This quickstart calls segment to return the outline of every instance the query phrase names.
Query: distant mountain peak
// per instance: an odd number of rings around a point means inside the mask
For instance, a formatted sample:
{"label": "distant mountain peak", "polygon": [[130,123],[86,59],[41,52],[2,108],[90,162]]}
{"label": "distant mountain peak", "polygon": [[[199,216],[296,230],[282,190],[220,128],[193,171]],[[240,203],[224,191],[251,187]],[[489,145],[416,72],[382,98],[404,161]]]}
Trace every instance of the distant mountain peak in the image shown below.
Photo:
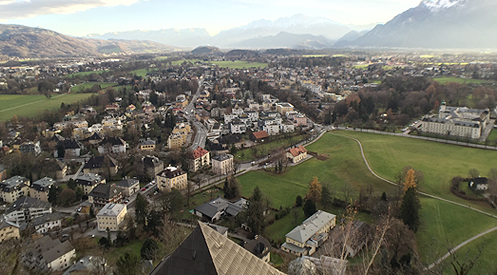
{"label": "distant mountain peak", "polygon": [[424,0],[419,4],[425,6],[433,12],[437,12],[442,10],[456,6],[461,6],[465,4],[467,0]]}

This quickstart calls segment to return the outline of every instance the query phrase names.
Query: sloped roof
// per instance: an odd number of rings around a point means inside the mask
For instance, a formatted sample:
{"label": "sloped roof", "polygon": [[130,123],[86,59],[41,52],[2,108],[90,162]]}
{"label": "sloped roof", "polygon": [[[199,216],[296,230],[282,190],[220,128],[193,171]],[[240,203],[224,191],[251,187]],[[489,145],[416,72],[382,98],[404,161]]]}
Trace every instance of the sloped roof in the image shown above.
{"label": "sloped roof", "polygon": [[263,261],[251,253],[232,241],[218,233],[206,224],[199,222],[199,225],[181,245],[150,274],[153,275],[195,275],[199,274],[208,275],[255,275],[282,275],[284,274]]}
{"label": "sloped roof", "polygon": [[330,213],[320,210],[319,210],[307,219],[300,225],[296,227],[285,236],[289,238],[304,244],[308,240],[315,234],[325,225],[331,220],[337,216]]}
{"label": "sloped roof", "polygon": [[11,206],[6,212],[6,213],[10,213],[14,211],[18,211],[23,209],[34,208],[40,208],[47,209],[51,208],[51,204],[47,202],[39,200],[34,198],[23,196],[15,201]]}
{"label": "sloped roof", "polygon": [[260,139],[269,137],[268,133],[265,131],[261,131],[257,132],[254,132],[253,134],[256,139]]}
{"label": "sloped roof", "polygon": [[289,149],[289,151],[294,157],[307,152],[307,150],[301,145],[298,147],[297,147]]}
{"label": "sloped roof", "polygon": [[105,158],[108,158],[110,167],[116,167],[117,165],[117,161],[111,157],[109,156],[93,156],[95,157],[91,157],[86,163],[85,162],[84,169],[88,169],[101,168],[104,163]]}
{"label": "sloped roof", "polygon": [[209,153],[210,152],[201,147],[199,147],[193,151],[192,154],[193,159],[196,159],[201,157]]}

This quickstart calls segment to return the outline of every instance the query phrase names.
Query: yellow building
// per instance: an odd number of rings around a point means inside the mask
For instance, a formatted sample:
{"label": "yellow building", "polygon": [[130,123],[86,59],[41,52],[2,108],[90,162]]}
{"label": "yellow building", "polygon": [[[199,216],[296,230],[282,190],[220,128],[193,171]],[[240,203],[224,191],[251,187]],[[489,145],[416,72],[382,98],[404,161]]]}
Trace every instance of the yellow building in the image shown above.
{"label": "yellow building", "polygon": [[118,231],[120,228],[120,226],[124,219],[127,212],[127,208],[125,204],[107,204],[98,212],[97,217],[98,231],[106,231],[108,227],[109,231]]}
{"label": "yellow building", "polygon": [[171,149],[178,149],[182,147],[186,142],[186,137],[180,134],[171,134],[168,138],[168,148]]}
{"label": "yellow building", "polygon": [[179,168],[169,166],[164,170],[157,175],[156,178],[157,185],[160,191],[169,192],[172,188],[180,190],[187,188],[187,173],[183,171]]}
{"label": "yellow building", "polygon": [[19,226],[14,223],[4,220],[0,225],[0,243],[13,238],[18,239],[20,238],[20,235]]}
{"label": "yellow building", "polygon": [[29,191],[30,180],[26,178],[19,176],[15,176],[1,182],[0,185],[0,197],[4,202],[8,203],[12,203],[18,199],[23,196],[27,196]]}
{"label": "yellow building", "polygon": [[189,161],[189,171],[191,172],[195,172],[199,170],[203,167],[208,166],[210,163],[210,152],[200,147],[196,148],[191,154]]}
{"label": "yellow building", "polygon": [[288,159],[289,158],[292,162],[293,163],[297,163],[303,160],[307,157],[307,150],[301,145],[298,147],[292,148],[288,150],[286,154]]}
{"label": "yellow building", "polygon": [[277,113],[278,111],[281,115],[285,115],[287,112],[291,112],[294,111],[294,106],[292,104],[288,103],[284,102],[286,103],[280,103],[276,104],[276,105]]}
{"label": "yellow building", "polygon": [[139,147],[141,151],[151,151],[155,150],[156,144],[156,142],[152,140],[148,139],[141,142],[140,143]]}
{"label": "yellow building", "polygon": [[50,189],[56,181],[50,178],[46,177],[34,182],[30,187],[30,189],[29,196],[36,199],[43,201],[48,202],[48,194]]}

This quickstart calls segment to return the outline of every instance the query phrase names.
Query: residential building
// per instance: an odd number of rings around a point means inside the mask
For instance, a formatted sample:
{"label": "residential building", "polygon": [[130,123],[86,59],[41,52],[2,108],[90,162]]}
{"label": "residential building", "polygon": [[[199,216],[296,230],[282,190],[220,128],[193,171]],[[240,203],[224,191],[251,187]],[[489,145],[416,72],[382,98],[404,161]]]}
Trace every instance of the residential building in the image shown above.
{"label": "residential building", "polygon": [[156,142],[152,140],[149,139],[141,141],[139,145],[139,149],[142,151],[151,151],[155,150],[156,144]]}
{"label": "residential building", "polygon": [[297,163],[303,160],[307,157],[307,151],[301,144],[299,147],[295,147],[288,150],[286,154],[287,158],[293,163]]}
{"label": "residential building", "polygon": [[126,178],[117,183],[116,182],[116,186],[122,189],[123,191],[124,196],[128,197],[131,196],[138,191],[139,191],[140,187],[139,184],[139,180],[130,178]]}
{"label": "residential building", "polygon": [[106,180],[97,174],[91,173],[87,174],[86,174],[78,176],[75,181],[79,187],[81,187],[85,195],[88,195],[94,188],[100,184],[105,184]]}
{"label": "residential building", "polygon": [[203,167],[209,166],[210,162],[210,152],[200,147],[199,147],[193,151],[190,155],[189,164],[189,171],[191,172],[195,172],[199,170]]}
{"label": "residential building", "polygon": [[286,242],[281,247],[282,250],[298,256],[303,256],[312,255],[320,245],[328,239],[328,233],[336,224],[336,215],[331,214],[321,210],[319,210],[307,219],[300,225],[295,228],[286,235]]}
{"label": "residential building", "polygon": [[283,123],[279,125],[280,129],[280,132],[284,133],[288,133],[296,131],[295,130],[295,126],[293,124],[289,123]]}
{"label": "residential building", "polygon": [[[81,150],[84,148],[82,144],[78,141],[74,139],[64,139],[63,141],[59,142],[58,146],[62,146],[64,148],[65,152],[64,158],[71,158],[80,157],[81,153]],[[62,157],[60,156],[56,155],[58,156],[56,157]]]}
{"label": "residential building", "polygon": [[59,229],[61,228],[61,224],[64,217],[61,213],[57,212],[52,212],[54,213],[45,214],[36,218],[34,218],[31,222],[31,223],[34,227],[36,233],[41,234],[47,233],[49,231]]}
{"label": "residential building", "polygon": [[48,194],[51,187],[56,183],[53,179],[48,177],[44,177],[44,178],[38,180],[31,184],[29,194],[30,197],[41,200],[42,201],[48,202]]}
{"label": "residential building", "polygon": [[284,102],[285,103],[277,103],[276,105],[276,109],[279,114],[284,115],[288,112],[290,112],[294,111],[294,106],[292,104]]}
{"label": "residential building", "polygon": [[99,154],[110,153],[117,154],[126,153],[126,149],[127,145],[125,141],[122,138],[118,137],[105,137],[99,145],[98,150]]}
{"label": "residential building", "polygon": [[185,143],[186,145],[186,135],[183,135],[179,133],[172,133],[168,138],[168,148],[171,149],[177,149],[181,148]]}
{"label": "residential building", "polygon": [[240,275],[282,275],[284,274],[237,244],[214,230],[209,225],[199,222],[199,225],[193,231],[170,256],[165,258],[152,272],[151,275],[173,275],[177,274],[188,275],[206,274],[219,275],[233,274]]}
{"label": "residential building", "polygon": [[205,203],[195,208],[193,213],[198,216],[212,223],[213,223],[219,220],[225,215],[229,215],[235,217],[240,212],[241,212],[247,201],[242,198],[233,203],[221,197],[219,197],[211,201]]}
{"label": "residential building", "polygon": [[0,243],[13,238],[18,239],[20,238],[20,233],[19,226],[15,223],[11,222],[7,220],[3,220],[0,224]]}
{"label": "residential building", "polygon": [[106,231],[108,227],[109,231],[118,231],[124,219],[127,212],[127,208],[125,204],[107,204],[98,212],[97,216],[98,231]]}
{"label": "residential building", "polygon": [[105,175],[108,174],[112,176],[116,175],[118,171],[118,161],[108,155],[104,155],[106,156],[96,156],[92,157],[87,161],[86,162],[83,168],[83,173],[86,174],[90,173],[101,174]]}
{"label": "residential building", "polygon": [[19,176],[14,176],[1,182],[0,183],[0,197],[4,202],[8,203],[12,203],[21,197],[27,195],[29,191],[30,181],[29,179]]}
{"label": "residential building", "polygon": [[277,124],[272,124],[268,125],[265,125],[262,127],[263,131],[267,132],[269,136],[279,134],[280,128],[281,127]]}
{"label": "residential building", "polygon": [[68,241],[61,243],[59,239],[52,240],[49,236],[44,236],[28,246],[26,251],[22,257],[22,262],[30,269],[38,269],[44,272],[52,272],[66,269],[74,263],[73,260],[76,256],[75,248]]}
{"label": "residential building", "polygon": [[268,133],[265,131],[258,131],[260,132],[255,132],[251,134],[249,138],[253,141],[255,142],[257,141],[262,142],[267,138],[269,137]]}
{"label": "residential building", "polygon": [[120,203],[124,196],[122,189],[114,185],[106,184],[100,184],[95,187],[88,195],[88,202],[92,204],[98,208],[105,206],[107,204],[113,204]]}
{"label": "residential building", "polygon": [[255,238],[244,243],[243,247],[257,257],[267,263],[269,263],[270,259],[270,252],[272,249],[272,247],[270,243],[267,239],[262,236],[256,235]]}
{"label": "residential building", "polygon": [[36,142],[26,142],[20,145],[19,147],[19,151],[22,153],[28,154],[39,155],[41,152],[40,142],[38,141]]}
{"label": "residential building", "polygon": [[294,116],[293,118],[293,122],[296,127],[300,126],[304,126],[307,125],[307,117],[306,117],[302,115],[297,115],[299,116]]}
{"label": "residential building", "polygon": [[21,197],[13,203],[10,207],[5,213],[5,219],[18,224],[22,222],[30,222],[34,219],[50,213],[52,213],[52,208],[50,203],[29,197]]}
{"label": "residential building", "polygon": [[164,170],[164,162],[160,160],[155,156],[152,156],[148,155],[144,157],[143,156],[142,160],[144,168],[146,175],[150,178],[155,178],[157,174]]}
{"label": "residential building", "polygon": [[172,188],[180,190],[187,188],[187,173],[179,168],[170,166],[161,172],[156,176],[156,182],[158,187],[160,191],[169,192]]}
{"label": "residential building", "polygon": [[218,155],[211,158],[212,164],[212,169],[213,173],[220,175],[233,173],[234,165],[234,160],[233,155],[229,154],[220,154],[222,155]]}
{"label": "residential building", "polygon": [[433,118],[427,117],[423,118],[420,128],[422,132],[430,133],[445,136],[452,136],[473,139],[479,139],[490,119],[490,111],[487,109],[469,109],[465,107],[448,107],[443,101],[439,109],[439,114],[438,118],[434,117]]}
{"label": "residential building", "polygon": [[242,134],[246,132],[247,127],[245,123],[237,119],[229,123],[230,129],[230,133],[235,134]]}

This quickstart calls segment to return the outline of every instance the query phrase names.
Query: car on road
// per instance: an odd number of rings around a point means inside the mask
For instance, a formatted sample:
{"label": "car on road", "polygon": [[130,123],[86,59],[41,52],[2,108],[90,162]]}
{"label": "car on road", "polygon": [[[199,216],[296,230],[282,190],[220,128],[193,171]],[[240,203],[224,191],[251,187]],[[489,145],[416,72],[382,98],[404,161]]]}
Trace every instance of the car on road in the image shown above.
{"label": "car on road", "polygon": [[148,188],[145,187],[144,186],[141,190],[142,191],[144,191]]}

